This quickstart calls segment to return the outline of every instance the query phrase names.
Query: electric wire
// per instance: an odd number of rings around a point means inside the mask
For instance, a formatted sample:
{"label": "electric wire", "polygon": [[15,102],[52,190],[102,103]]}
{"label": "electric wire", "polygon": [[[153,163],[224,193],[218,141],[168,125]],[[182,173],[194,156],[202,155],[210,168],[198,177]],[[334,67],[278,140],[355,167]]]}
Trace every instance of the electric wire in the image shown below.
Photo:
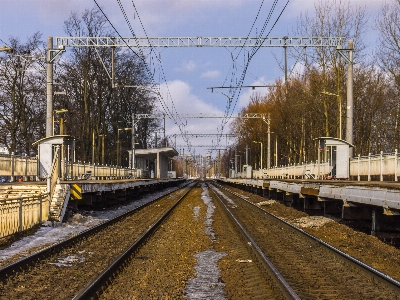
{"label": "electric wire", "polygon": [[[185,134],[189,133],[184,129],[184,126],[183,121],[177,113],[176,106],[175,108],[175,104],[173,101],[172,95],[170,91],[163,66],[162,67],[161,57],[159,56],[160,57],[156,60],[159,62],[159,69],[161,74],[160,75],[165,84],[167,91],[167,97],[170,97],[172,106],[172,110],[175,111],[178,118],[181,123],[179,125],[172,112],[168,118],[172,119],[175,124],[179,129],[182,134],[187,133]],[[139,13],[133,0],[131,1],[132,5],[137,15],[143,31],[144,32],[147,39],[149,40],[149,38],[141,18]],[[185,141],[188,145],[189,149],[191,148],[189,144],[189,140],[187,136],[183,135],[184,142]],[[151,49],[150,54],[153,50],[154,53],[154,47],[150,46]],[[183,120],[187,123],[186,119]]]}

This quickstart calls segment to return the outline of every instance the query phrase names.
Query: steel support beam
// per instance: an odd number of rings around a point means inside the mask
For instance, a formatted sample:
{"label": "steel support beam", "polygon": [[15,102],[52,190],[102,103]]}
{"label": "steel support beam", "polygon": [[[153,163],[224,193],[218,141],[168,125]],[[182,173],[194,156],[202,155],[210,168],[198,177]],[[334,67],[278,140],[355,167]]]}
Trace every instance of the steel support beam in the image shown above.
{"label": "steel support beam", "polygon": [[74,47],[109,47],[113,46],[122,47],[337,47],[341,48],[344,41],[344,37],[285,37],[281,38],[265,37],[188,37],[128,37],[124,38],[116,37],[55,37],[55,46]]}

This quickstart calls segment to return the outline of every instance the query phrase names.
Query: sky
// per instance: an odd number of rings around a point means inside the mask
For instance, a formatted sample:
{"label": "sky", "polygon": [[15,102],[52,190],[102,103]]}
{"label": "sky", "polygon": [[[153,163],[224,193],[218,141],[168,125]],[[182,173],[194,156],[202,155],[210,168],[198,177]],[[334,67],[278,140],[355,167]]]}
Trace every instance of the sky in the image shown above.
{"label": "sky", "polygon": [[[292,33],[296,27],[296,23],[301,14],[308,13],[313,16],[315,3],[322,0],[166,0],[119,0],[125,11],[137,37],[145,37],[140,21],[149,37],[244,37],[248,36],[255,37],[260,34],[275,1],[276,5],[264,32],[270,32],[269,37],[296,36]],[[232,57],[238,54],[227,48],[156,48],[165,74],[165,81],[158,77],[153,79],[160,84],[160,91],[171,112],[181,115],[190,114],[217,115],[222,116],[226,110],[228,98],[226,89],[214,89],[213,93],[210,88],[230,85],[232,74],[236,74],[234,85],[242,73],[248,52],[242,51],[239,55],[233,68]],[[63,25],[72,12],[82,13],[86,9],[96,8],[95,0],[0,0],[0,39],[6,42],[11,35],[23,41],[37,31],[42,32],[44,41],[49,36],[66,36]],[[267,85],[284,75],[279,63],[283,60],[283,49],[262,48],[255,55],[248,67],[243,85]],[[187,119],[181,121],[186,131],[193,134],[229,133],[229,123],[221,128],[222,119]],[[124,38],[132,36],[117,1],[107,0],[96,0],[113,25]],[[263,94],[267,93],[267,88],[242,89],[240,94],[234,99],[228,111],[234,115],[247,105],[252,94],[256,92]],[[385,0],[349,0],[351,4],[365,6],[370,25]],[[171,120],[166,121],[166,135],[181,134],[177,125]],[[192,138],[191,145],[210,145],[215,143],[215,138]],[[187,153],[189,149],[183,150],[179,145],[186,146],[179,136],[176,140],[178,151]],[[372,28],[369,33],[370,43],[375,43],[377,35]],[[216,148],[223,148],[234,141],[223,138],[221,144]],[[206,154],[207,148],[194,147],[196,153]],[[289,60],[289,68],[293,67],[295,61]]]}

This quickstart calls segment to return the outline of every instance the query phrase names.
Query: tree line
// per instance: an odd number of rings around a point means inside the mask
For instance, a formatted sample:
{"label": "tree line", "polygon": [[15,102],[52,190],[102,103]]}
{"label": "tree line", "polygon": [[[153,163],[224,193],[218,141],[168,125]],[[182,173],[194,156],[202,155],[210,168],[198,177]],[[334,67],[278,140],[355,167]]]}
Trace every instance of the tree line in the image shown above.
{"label": "tree line", "polygon": [[[131,149],[131,132],[125,128],[132,128],[132,113],[150,113],[155,109],[156,97],[150,90],[139,88],[129,88],[124,86],[148,86],[153,82],[145,62],[146,58],[130,49],[115,48],[115,87],[111,81],[111,47],[72,47],[54,63],[54,111],[68,111],[64,113],[54,114],[54,134],[60,134],[60,120],[64,121],[63,132],[76,138],[75,148],[77,160],[89,162],[112,164],[117,164],[117,148],[119,142],[121,158],[119,160],[124,167],[128,165],[127,149]],[[42,36],[39,32],[29,37],[24,44],[18,38],[10,37],[7,44],[13,49],[12,53],[0,56],[0,118],[1,144],[17,155],[35,155],[38,149],[31,144],[45,136],[46,110],[46,80],[45,65],[46,46],[42,40]],[[69,36],[117,36],[99,10],[91,9],[80,14],[74,13],[64,23],[65,33]],[[154,138],[152,133],[159,127],[158,121],[153,119],[141,119],[136,125],[136,148],[147,148]],[[103,140],[106,147],[102,150]]]}
{"label": "tree line", "polygon": [[[393,152],[399,148],[400,136],[399,126],[400,114],[399,92],[400,88],[400,6],[398,0],[392,0],[388,3],[383,4],[377,18],[370,21],[366,16],[364,7],[351,5],[350,1],[330,0],[316,3],[314,13],[300,16],[297,27],[294,31],[293,36],[345,37],[345,41],[354,40],[354,79],[353,83],[354,99],[354,112],[353,133],[354,155],[364,155]],[[262,97],[258,94],[253,94],[248,105],[242,109],[242,113],[263,113],[270,117],[271,145],[271,157],[270,166],[283,165],[316,161],[318,148],[316,138],[325,136],[346,139],[346,129],[347,62],[339,56],[335,48],[311,48],[293,49],[289,52],[300,64],[286,82],[282,79],[276,79],[266,96]],[[252,141],[263,142],[263,167],[267,167],[267,125],[260,119],[236,119],[232,125],[231,132],[239,135],[238,142],[222,157],[225,173],[234,154],[244,156],[246,144],[249,148],[251,166],[259,168],[260,163],[260,145]],[[378,46],[372,48],[366,46],[368,33],[373,27],[379,34]],[[278,153],[275,153],[275,143],[278,143]]]}

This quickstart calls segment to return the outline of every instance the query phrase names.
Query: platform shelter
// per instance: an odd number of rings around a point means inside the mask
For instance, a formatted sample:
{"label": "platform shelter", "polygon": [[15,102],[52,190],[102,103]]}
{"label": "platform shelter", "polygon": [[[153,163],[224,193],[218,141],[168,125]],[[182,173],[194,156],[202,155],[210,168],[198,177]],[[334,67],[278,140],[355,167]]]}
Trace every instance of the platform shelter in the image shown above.
{"label": "platform shelter", "polygon": [[[75,140],[72,136],[68,135],[56,135],[54,136],[47,137],[37,141],[33,145],[38,145],[38,178],[44,179],[51,175],[52,169],[52,165],[56,149],[56,147],[60,147],[60,153],[59,160],[69,160],[70,153],[74,151]],[[73,157],[73,153],[71,156]]]}
{"label": "platform shelter", "polygon": [[[168,178],[168,171],[169,162],[172,157],[178,156],[178,152],[174,148],[170,147],[165,147],[161,148],[141,149],[135,149],[135,159],[136,169],[141,169],[142,171],[143,177],[152,178],[157,178],[159,179],[164,178]],[[131,150],[128,150],[129,154],[129,165],[131,164],[132,152]]]}
{"label": "platform shelter", "polygon": [[350,147],[354,147],[353,145],[343,140],[337,138],[329,137],[320,137],[315,140],[319,140],[318,162],[321,162],[321,159],[326,162],[329,162],[329,166],[331,167],[331,178],[344,179],[349,179],[349,159]]}

